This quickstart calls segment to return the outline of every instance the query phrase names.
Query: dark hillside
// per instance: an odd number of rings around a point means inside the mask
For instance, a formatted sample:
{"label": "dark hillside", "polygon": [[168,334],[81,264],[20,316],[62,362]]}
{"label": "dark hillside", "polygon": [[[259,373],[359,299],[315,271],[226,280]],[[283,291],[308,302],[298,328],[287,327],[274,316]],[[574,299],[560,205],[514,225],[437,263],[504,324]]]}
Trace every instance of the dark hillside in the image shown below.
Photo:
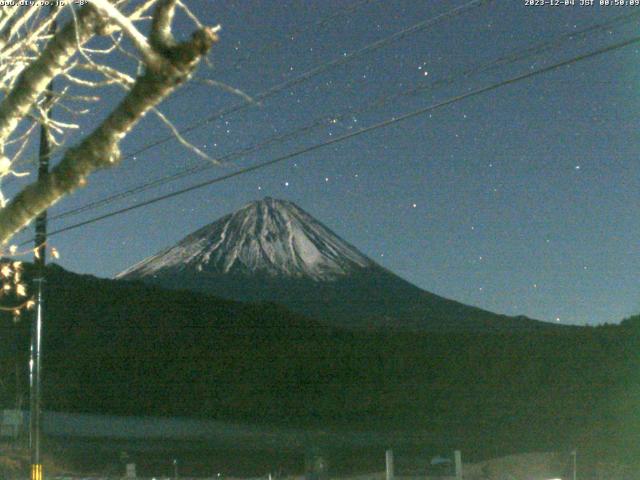
{"label": "dark hillside", "polygon": [[[429,431],[443,440],[488,452],[549,449],[578,444],[626,446],[623,453],[637,448],[637,406],[640,342],[637,318],[613,327],[559,329],[514,333],[437,333],[423,334],[344,331],[319,324],[273,304],[241,304],[194,292],[165,290],[145,285],[78,275],[50,266],[47,288],[48,315],[45,328],[45,409],[53,410],[138,415],[196,416],[286,426],[413,431]],[[8,318],[4,320],[1,363],[3,379],[14,379],[15,359],[27,365],[27,321],[14,325]],[[9,407],[15,403],[14,381],[6,381],[2,402]],[[22,368],[20,389],[26,393],[26,372]]]}

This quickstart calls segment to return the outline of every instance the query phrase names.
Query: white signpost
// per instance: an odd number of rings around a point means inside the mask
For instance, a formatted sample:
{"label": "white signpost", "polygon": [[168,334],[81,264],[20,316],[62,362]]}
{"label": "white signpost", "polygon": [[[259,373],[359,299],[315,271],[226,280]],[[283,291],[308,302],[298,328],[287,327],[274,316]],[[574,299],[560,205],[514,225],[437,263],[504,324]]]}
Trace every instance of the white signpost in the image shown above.
{"label": "white signpost", "polygon": [[135,479],[136,477],[136,464],[134,463],[127,463],[126,465],[126,469],[125,478],[128,479]]}

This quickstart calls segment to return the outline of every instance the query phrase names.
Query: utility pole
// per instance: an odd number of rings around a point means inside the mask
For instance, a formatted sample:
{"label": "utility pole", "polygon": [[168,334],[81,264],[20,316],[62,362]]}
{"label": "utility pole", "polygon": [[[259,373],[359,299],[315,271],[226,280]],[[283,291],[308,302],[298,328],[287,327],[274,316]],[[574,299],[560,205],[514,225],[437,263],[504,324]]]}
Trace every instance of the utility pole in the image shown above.
{"label": "utility pole", "polygon": [[[41,458],[42,411],[41,400],[42,396],[41,381],[42,359],[42,333],[44,310],[44,294],[47,230],[47,212],[45,209],[35,220],[34,277],[33,281],[36,292],[36,306],[31,325],[31,337],[29,370],[30,374],[30,433],[29,440],[31,463],[31,480],[43,480],[44,476]],[[51,146],[49,140],[49,128],[45,121],[40,128],[39,158],[38,167],[38,180],[44,180],[49,174],[49,164],[51,153]],[[51,118],[52,113],[53,89],[53,80],[49,85],[44,99],[47,118]],[[55,18],[49,26],[49,33],[54,34],[56,30]],[[50,6],[50,15],[56,15],[56,6]]]}
{"label": "utility pole", "polygon": [[[30,443],[31,465],[31,480],[43,480],[41,458],[41,419],[42,415],[41,406],[42,334],[44,310],[44,293],[46,254],[46,235],[47,215],[45,211],[36,218],[34,273],[33,283],[36,291],[35,302],[36,306],[31,325],[30,370]],[[47,139],[47,127],[42,125],[41,130],[38,177],[42,178],[48,174],[49,154],[49,143]]]}

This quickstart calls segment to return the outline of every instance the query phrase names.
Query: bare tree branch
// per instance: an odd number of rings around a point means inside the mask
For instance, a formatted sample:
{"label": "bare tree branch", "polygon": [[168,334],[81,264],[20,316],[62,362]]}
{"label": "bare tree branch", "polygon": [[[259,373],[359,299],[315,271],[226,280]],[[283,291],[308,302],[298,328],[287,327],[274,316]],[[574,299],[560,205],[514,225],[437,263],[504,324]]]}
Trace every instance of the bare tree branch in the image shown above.
{"label": "bare tree branch", "polygon": [[20,120],[25,117],[41,95],[47,88],[52,79],[64,70],[66,64],[78,49],[78,39],[82,42],[86,42],[94,33],[100,19],[92,6],[85,6],[80,11],[77,22],[70,22],[59,32],[53,37],[37,60],[24,69],[16,83],[0,104],[0,155],[4,153],[4,145],[17,126]]}
{"label": "bare tree branch", "polygon": [[[77,188],[84,185],[89,174],[98,169],[111,167],[119,161],[119,144],[141,118],[190,77],[197,64],[208,52],[217,39],[218,28],[204,28],[197,30],[189,41],[176,44],[171,33],[171,21],[175,7],[175,0],[160,0],[153,16],[149,45],[154,50],[151,57],[145,56],[145,71],[137,79],[123,99],[100,125],[76,146],[69,149],[49,175],[27,186],[0,211],[0,242],[4,243],[40,213]],[[6,140],[16,126],[18,121],[26,115],[50,80],[63,70],[65,64],[78,49],[78,43],[88,40],[97,26],[100,16],[91,8],[82,8],[76,26],[68,26],[55,36],[37,61],[38,68],[28,67],[23,73],[18,83],[24,85],[28,93],[16,93],[13,89],[0,106],[0,142]],[[78,35],[81,42],[75,41]]]}
{"label": "bare tree branch", "polygon": [[139,32],[131,20],[123,14],[107,0],[87,0],[105,15],[117,24],[122,30],[131,40],[142,55],[147,64],[151,64],[155,62],[160,61],[157,54],[151,47],[145,36]]}

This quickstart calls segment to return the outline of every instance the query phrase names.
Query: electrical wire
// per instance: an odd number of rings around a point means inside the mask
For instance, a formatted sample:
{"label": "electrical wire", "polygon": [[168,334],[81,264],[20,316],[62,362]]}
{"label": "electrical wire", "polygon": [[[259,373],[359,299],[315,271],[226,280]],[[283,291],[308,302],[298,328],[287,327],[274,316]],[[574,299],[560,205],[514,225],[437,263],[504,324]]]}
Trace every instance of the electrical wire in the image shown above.
{"label": "electrical wire", "polygon": [[[324,142],[315,144],[258,164],[241,169],[231,173],[202,182],[193,185],[177,191],[155,197],[151,199],[74,224],[52,231],[47,235],[50,237],[88,225],[168,199],[211,185],[277,164],[298,156],[374,131],[420,116],[435,110],[458,102],[473,97],[540,75],[607,53],[635,44],[640,43],[640,37],[634,37],[627,40],[536,70],[456,96],[433,105],[382,121],[354,132],[348,133]],[[20,244],[31,243],[33,238]]]}
{"label": "electrical wire", "polygon": [[[345,64],[361,56],[383,48],[389,44],[425,29],[443,20],[456,17],[476,8],[483,6],[496,0],[470,0],[469,2],[432,17],[428,18],[388,36],[368,44],[359,49],[312,68],[296,77],[280,83],[253,97],[251,101],[245,101],[223,109],[197,122],[178,130],[179,135],[183,135],[233,113],[240,112],[273,96],[289,88],[300,84],[335,67]],[[175,135],[171,134],[148,144],[132,152],[121,158],[123,160],[137,156],[144,152],[175,139]]]}
{"label": "electrical wire", "polygon": [[[362,6],[377,0],[360,0],[319,20],[302,25],[286,35],[287,38],[294,37],[300,34],[308,32],[310,29],[323,28],[331,21],[353,12]],[[275,40],[262,46],[257,52],[239,57],[228,67],[216,73],[224,73],[236,69],[237,67],[250,61],[252,57],[260,57],[265,53],[270,51],[283,45],[283,40]]]}
{"label": "electrical wire", "polygon": [[[318,20],[301,25],[284,36],[290,38],[309,31],[323,28],[331,21],[353,12],[362,6],[378,0],[360,0],[351,5],[330,14]],[[265,44],[256,52],[251,54],[247,54],[237,59],[229,66],[215,72],[218,75],[234,70],[238,67],[249,62],[253,56],[259,58],[265,53],[280,47],[285,43],[281,40],[275,40]],[[167,101],[172,101],[193,90],[196,87],[192,83],[179,90],[170,97]]]}
{"label": "electrical wire", "polygon": [[[603,24],[594,25],[577,32],[570,32],[531,47],[510,52],[495,60],[465,70],[423,86],[419,86],[391,95],[382,96],[360,108],[329,116],[323,116],[302,127],[286,133],[272,136],[257,144],[237,150],[215,159],[221,162],[238,159],[271,145],[298,137],[318,127],[339,121],[349,116],[358,115],[386,104],[401,97],[434,90],[445,85],[449,85],[462,78],[468,78],[474,75],[491,71],[498,67],[521,61],[563,44],[568,40],[584,37],[595,32],[611,28],[612,26],[637,20],[640,15],[640,11],[634,14],[618,16]],[[70,209],[50,217],[51,221],[72,216],[98,208],[128,197],[185,177],[214,168],[213,164],[206,164],[193,167],[143,183],[81,206]]]}

